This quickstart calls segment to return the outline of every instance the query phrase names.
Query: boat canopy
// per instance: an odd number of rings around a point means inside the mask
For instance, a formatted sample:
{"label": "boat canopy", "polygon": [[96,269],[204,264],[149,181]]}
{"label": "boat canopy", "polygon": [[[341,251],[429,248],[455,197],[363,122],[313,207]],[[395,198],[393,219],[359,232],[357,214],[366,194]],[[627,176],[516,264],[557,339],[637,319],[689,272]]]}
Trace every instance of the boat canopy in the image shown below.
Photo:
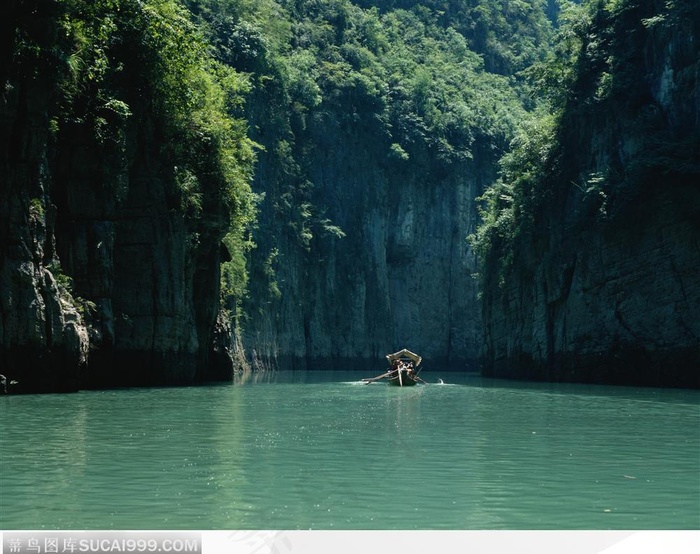
{"label": "boat canopy", "polygon": [[406,360],[408,359],[413,361],[416,368],[421,362],[423,360],[420,356],[406,349],[403,349],[395,353],[386,355],[386,358],[391,362],[395,360]]}

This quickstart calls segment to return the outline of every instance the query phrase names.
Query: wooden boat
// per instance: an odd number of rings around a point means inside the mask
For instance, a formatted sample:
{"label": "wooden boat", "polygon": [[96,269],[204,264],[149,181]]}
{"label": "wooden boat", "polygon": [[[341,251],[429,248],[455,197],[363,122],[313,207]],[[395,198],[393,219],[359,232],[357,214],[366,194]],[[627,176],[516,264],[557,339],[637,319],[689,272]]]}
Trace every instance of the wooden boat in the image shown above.
{"label": "wooden boat", "polygon": [[419,383],[426,383],[417,374],[416,370],[422,360],[420,356],[406,349],[400,351],[386,356],[390,364],[390,368],[386,373],[370,379],[362,379],[368,384],[371,382],[378,381],[386,378],[389,385],[404,387],[407,386],[413,386]]}
{"label": "wooden boat", "polygon": [[416,385],[419,381],[417,377],[414,372],[402,369],[397,371],[395,376],[388,378],[388,384],[395,386],[412,386]]}

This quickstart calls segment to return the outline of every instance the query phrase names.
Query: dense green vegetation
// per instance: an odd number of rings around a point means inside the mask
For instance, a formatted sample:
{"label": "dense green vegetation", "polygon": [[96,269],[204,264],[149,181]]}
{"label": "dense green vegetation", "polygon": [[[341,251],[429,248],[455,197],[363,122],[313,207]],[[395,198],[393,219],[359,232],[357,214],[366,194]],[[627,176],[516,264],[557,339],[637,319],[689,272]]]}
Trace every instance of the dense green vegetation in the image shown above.
{"label": "dense green vegetation", "polygon": [[543,105],[522,125],[509,150],[500,161],[501,171],[499,179],[487,189],[480,199],[482,203],[480,210],[482,222],[476,234],[470,237],[470,242],[484,265],[483,270],[492,278],[495,271],[498,280],[505,279],[505,271],[513,261],[516,237],[534,231],[536,212],[549,198],[549,192],[544,189],[557,161],[557,134],[572,89],[577,78],[577,67],[594,9],[593,4],[578,4],[570,3],[565,5],[558,18],[558,28],[553,38],[553,44],[545,59],[529,67],[524,73],[543,100]]}
{"label": "dense green vegetation", "polygon": [[110,112],[124,119],[132,115],[132,105],[143,107],[158,118],[166,155],[179,165],[172,169],[183,209],[196,215],[201,199],[201,187],[214,180],[222,201],[234,211],[250,200],[245,197],[253,159],[250,141],[246,137],[245,122],[233,116],[248,88],[247,80],[209,57],[207,45],[178,2],[171,0],[152,0],[145,2],[130,0],[100,0],[88,3],[77,0],[64,0],[61,32],[66,43],[63,55],[70,70],[63,89],[66,93],[64,117],[92,121],[96,137],[100,142],[119,129],[106,119]]}
{"label": "dense green vegetation", "polygon": [[539,100],[519,72],[546,55],[551,29],[545,0],[526,2],[467,0],[459,2],[378,2],[339,0],[185,0],[185,4],[204,33],[218,61],[248,76],[251,88],[245,111],[253,140],[261,146],[254,189],[266,196],[260,207],[260,221],[248,269],[253,300],[244,311],[256,310],[256,304],[279,295],[274,269],[284,237],[289,237],[310,260],[322,255],[322,241],[345,236],[342,227],[327,217],[327,208],[319,199],[312,175],[316,152],[325,148],[323,133],[340,132],[370,144],[374,158],[365,162],[384,166],[388,172],[399,170],[439,176],[462,170],[475,156],[493,163],[507,150],[516,130]]}
{"label": "dense green vegetation", "polygon": [[[488,279],[503,283],[516,253],[528,241],[536,241],[552,212],[568,197],[575,198],[576,204],[572,209],[579,213],[581,224],[605,225],[630,206],[643,189],[639,185],[654,175],[689,174],[697,169],[692,138],[685,134],[670,136],[666,121],[655,113],[638,110],[650,101],[644,75],[639,72],[639,53],[644,50],[643,43],[651,33],[664,33],[683,20],[689,25],[698,9],[691,0],[676,0],[666,3],[649,0],[592,0],[581,4],[565,4],[551,50],[542,61],[534,64],[523,72],[546,102],[523,126],[508,153],[501,159],[501,177],[483,194],[481,212],[483,223],[471,241],[480,257]],[[580,148],[581,137],[570,130],[579,128],[579,134],[595,127],[614,129],[613,120],[624,115],[634,122],[634,128],[615,132],[634,135],[641,143],[634,147],[639,153],[626,162],[613,158],[602,171],[590,171],[589,143]]]}
{"label": "dense green vegetation", "polygon": [[[221,298],[230,315],[241,324],[247,315],[285,294],[278,280],[278,264],[290,263],[307,269],[322,259],[329,246],[345,239],[349,221],[342,221],[328,179],[337,178],[332,164],[362,165],[399,199],[402,187],[419,183],[427,192],[447,183],[476,182],[477,189],[491,181],[496,164],[540,100],[524,73],[547,55],[555,3],[542,0],[387,1],[309,0],[51,0],[37,4],[11,1],[9,11],[18,20],[10,24],[0,69],[7,83],[46,82],[52,177],[60,184],[47,192],[31,192],[34,213],[44,212],[54,202],[60,212],[56,251],[49,249],[45,266],[63,277],[75,295],[91,295],[88,274],[78,278],[71,260],[71,218],[84,216],[112,222],[128,220],[131,210],[160,203],[157,212],[186,235],[184,271],[210,271],[212,248],[222,241],[226,251],[221,269]],[[71,188],[90,187],[93,182],[100,189],[95,198],[106,205],[87,213],[69,197]],[[158,183],[151,193],[129,182]],[[222,220],[229,230],[221,241]],[[174,246],[157,244],[159,252]]]}
{"label": "dense green vegetation", "polygon": [[[48,269],[47,289],[60,287],[68,305],[84,295],[81,326],[111,338],[116,314],[141,316],[146,326],[162,316],[183,323],[176,352],[216,341],[220,352],[228,351],[229,322],[239,330],[265,328],[259,340],[275,352],[280,335],[294,358],[354,356],[379,346],[364,344],[345,350],[329,336],[359,336],[378,320],[397,316],[412,323],[426,304],[396,307],[408,295],[425,303],[431,277],[414,269],[436,265],[446,292],[440,314],[423,327],[395,329],[396,335],[417,335],[451,353],[457,342],[476,350],[487,330],[457,316],[479,312],[475,284],[469,277],[477,266],[483,282],[485,317],[506,283],[527,282],[537,265],[557,264],[556,252],[579,248],[567,238],[591,230],[611,237],[656,185],[685,186],[699,173],[694,115],[697,2],[692,0],[267,0],[8,0],[0,48],[0,78],[3,82],[2,133],[9,184],[4,215],[14,220],[3,232],[8,237],[27,220],[25,241],[37,279]],[[399,271],[410,271],[416,283],[395,279]],[[219,289],[226,317],[217,317]],[[125,341],[126,350],[153,347]],[[113,296],[112,283],[130,282]],[[181,302],[179,286],[194,292]],[[107,255],[99,252],[102,239],[110,242]],[[186,336],[195,321],[197,340]],[[128,287],[145,293],[137,299]]]}
{"label": "dense green vegetation", "polygon": [[529,66],[536,61],[546,52],[551,31],[551,25],[546,16],[554,18],[557,11],[557,2],[548,0],[358,0],[356,4],[366,8],[375,7],[382,11],[389,11],[398,9],[413,10],[419,13],[431,13],[438,25],[445,29],[454,29],[466,38],[470,49],[483,57],[487,71],[507,75],[513,75]]}
{"label": "dense green vegetation", "polygon": [[245,284],[245,257],[249,247],[248,230],[255,218],[255,199],[250,188],[254,157],[253,146],[240,110],[250,86],[247,77],[211,57],[208,44],[178,0],[61,0],[52,5],[53,11],[42,14],[53,18],[47,34],[19,21],[14,38],[9,79],[43,79],[53,87],[50,128],[57,149],[78,133],[90,137],[104,165],[102,187],[115,187],[114,200],[122,202],[126,188],[120,189],[124,176],[119,176],[134,155],[133,129],[138,126],[149,129],[163,172],[162,178],[169,184],[167,200],[169,208],[182,214],[193,244],[197,244],[199,234],[208,232],[207,218],[224,210],[230,229],[225,241],[231,256],[224,268],[224,292],[229,295],[236,294]]}

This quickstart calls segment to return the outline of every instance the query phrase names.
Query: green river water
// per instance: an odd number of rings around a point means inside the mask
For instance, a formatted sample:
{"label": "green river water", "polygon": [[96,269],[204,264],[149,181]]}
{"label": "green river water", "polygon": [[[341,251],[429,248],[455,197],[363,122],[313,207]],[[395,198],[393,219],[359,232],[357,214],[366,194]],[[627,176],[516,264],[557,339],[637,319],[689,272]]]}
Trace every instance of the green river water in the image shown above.
{"label": "green river water", "polygon": [[424,379],[448,383],[400,389],[380,383],[365,385],[357,382],[368,374],[331,372],[283,372],[260,375],[231,384],[183,388],[135,389],[81,392],[74,394],[0,397],[0,529],[648,529],[700,529],[700,391],[530,383],[490,380],[467,374],[423,372]]}

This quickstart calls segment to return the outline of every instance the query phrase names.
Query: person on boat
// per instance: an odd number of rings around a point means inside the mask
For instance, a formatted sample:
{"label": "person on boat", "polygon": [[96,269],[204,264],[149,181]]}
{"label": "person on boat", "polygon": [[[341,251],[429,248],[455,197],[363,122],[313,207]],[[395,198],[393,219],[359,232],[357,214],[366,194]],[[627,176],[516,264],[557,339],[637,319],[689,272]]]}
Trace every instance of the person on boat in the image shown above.
{"label": "person on boat", "polygon": [[423,382],[421,383],[428,384],[424,380],[420,378],[415,370],[415,366],[414,366],[413,362],[409,361],[404,366],[407,376],[414,380],[418,382]]}
{"label": "person on boat", "polygon": [[401,361],[399,360],[392,360],[390,367],[390,371],[392,374],[392,376],[394,376],[398,373],[401,368]]}
{"label": "person on boat", "polygon": [[417,382],[421,382],[425,384],[428,384],[424,380],[419,377],[412,362],[409,362],[406,366],[406,372],[407,376]]}
{"label": "person on boat", "polygon": [[379,376],[372,378],[362,380],[367,384],[380,380],[384,378],[395,379],[402,373],[404,379],[408,378],[421,383],[427,384],[424,380],[420,378],[415,370],[415,364],[411,361],[405,361],[397,358],[390,361],[390,366],[387,372]]}

